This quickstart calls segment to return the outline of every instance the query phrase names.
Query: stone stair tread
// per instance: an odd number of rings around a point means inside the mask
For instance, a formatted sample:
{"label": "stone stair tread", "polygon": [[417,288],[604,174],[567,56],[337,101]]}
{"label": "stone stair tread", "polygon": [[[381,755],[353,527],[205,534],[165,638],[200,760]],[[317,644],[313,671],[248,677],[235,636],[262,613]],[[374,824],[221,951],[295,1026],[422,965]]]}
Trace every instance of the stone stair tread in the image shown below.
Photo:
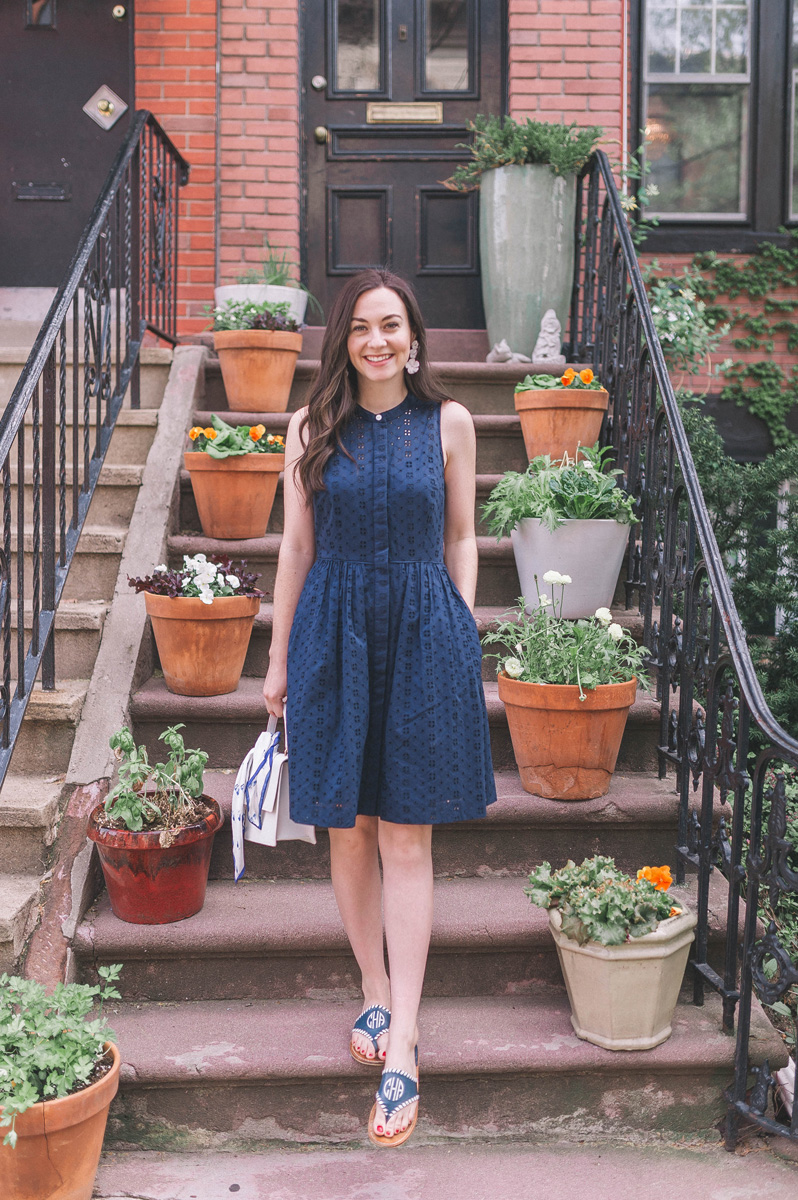
{"label": "stone stair tread", "polygon": [[[110,607],[110,600],[78,600],[62,599],[56,612],[55,621],[57,629],[82,630],[100,630]],[[12,605],[11,618],[11,627],[17,629],[17,607]],[[26,626],[32,618],[32,606],[28,603],[25,608],[25,618]]]}
{"label": "stone stair tread", "polygon": [[[268,533],[261,538],[243,539],[224,539],[210,538],[198,532],[190,534],[178,534],[168,537],[168,552],[174,554],[181,554],[202,552],[208,554],[227,554],[235,558],[262,557],[277,557],[282,537],[280,533]],[[480,559],[498,559],[514,562],[511,538],[502,538],[498,543],[494,537],[478,536],[476,540]]]}
{"label": "stone stair tread", "polygon": [[[76,554],[120,554],[123,550],[127,531],[115,526],[93,525],[86,525],[83,529],[76,548]],[[33,547],[33,531],[26,527],[24,538],[25,551],[32,552]],[[16,552],[17,542],[17,532],[14,528],[11,535],[12,552]]]}
{"label": "stone stair tread", "polygon": [[45,777],[7,774],[0,790],[0,828],[43,828],[49,830],[59,803],[64,777]]}
{"label": "stone stair tread", "polygon": [[[286,429],[293,415],[292,411],[267,413],[260,411],[247,412],[241,411],[221,410],[220,414],[224,420],[233,425],[267,423],[263,417],[268,417],[268,426],[276,432]],[[476,433],[495,433],[521,432],[520,418],[515,412],[496,414],[472,414]],[[216,409],[197,409],[194,413],[194,424],[208,425]]]}
{"label": "stone stair tread", "polygon": [[30,905],[37,895],[41,879],[38,875],[22,874],[0,874],[0,943],[14,942],[18,935],[20,922],[24,921]]}
{"label": "stone stair tread", "polygon": [[56,680],[56,687],[52,690],[43,690],[40,680],[35,683],[28,705],[26,716],[30,719],[41,721],[66,721],[72,724],[77,724],[89,686],[89,680],[81,679]]}
{"label": "stone stair tread", "polygon": [[[116,422],[116,426],[140,427],[156,427],[158,423],[158,409],[150,408],[133,409],[128,407],[123,407],[119,412]],[[96,406],[93,402],[89,415],[89,425],[93,428],[97,425]],[[73,424],[71,399],[67,405],[66,424],[69,428]],[[32,411],[29,405],[25,415],[25,425],[32,425]],[[82,403],[79,407],[79,422],[81,426],[85,424],[82,407]],[[91,448],[93,451],[93,442]]]}
{"label": "stone stair tread", "polygon": [[[364,1070],[348,1055],[347,1032],[359,1010],[357,1003],[302,999],[275,1001],[213,1001],[123,1004],[106,1008],[123,1054],[121,1086],[247,1084],[258,1081],[304,1079],[364,1079]],[[554,1079],[572,1072],[615,1075],[621,1066],[626,1075],[662,1073],[693,1075],[707,1070],[731,1078],[736,1042],[721,1031],[721,999],[709,994],[703,1007],[679,1003],[674,1015],[672,1036],[656,1049],[613,1054],[578,1039],[572,1029],[566,995],[548,988],[544,994],[509,997],[423,998],[420,1011],[420,1062],[423,1076],[460,1077],[542,1074]],[[755,1063],[770,1055],[773,1062],[785,1060],[782,1041],[756,1004],[752,1012],[751,1057]]]}
{"label": "stone stair tread", "polygon": [[[104,463],[98,482],[97,487],[123,487],[140,486],[142,481],[144,468],[143,464],[115,463]],[[25,483],[32,486],[33,474],[33,468],[31,464],[27,464],[25,468]],[[16,485],[18,476],[16,462],[11,467],[11,484]],[[72,465],[71,460],[67,464],[68,483],[71,478]]]}

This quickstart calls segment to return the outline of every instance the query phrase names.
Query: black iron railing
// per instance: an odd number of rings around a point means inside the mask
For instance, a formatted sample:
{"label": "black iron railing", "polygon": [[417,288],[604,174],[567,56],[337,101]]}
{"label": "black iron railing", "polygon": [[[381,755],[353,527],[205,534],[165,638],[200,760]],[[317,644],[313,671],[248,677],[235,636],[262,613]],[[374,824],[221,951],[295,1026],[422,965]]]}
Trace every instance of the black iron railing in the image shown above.
{"label": "black iron railing", "polygon": [[188,165],[150,113],[138,111],[114,163],[9,402],[0,419],[0,472],[2,479],[2,538],[0,542],[0,652],[2,656],[2,685],[0,689],[0,786],[4,779],[35,680],[41,667],[43,689],[55,688],[55,615],[117,418],[129,388],[131,407],[138,408],[140,350],[146,329],[169,342],[176,342],[178,190],[188,179]]}
{"label": "black iron railing", "polygon": [[[752,995],[771,1005],[798,982],[798,969],[781,943],[774,922],[765,930],[757,918],[760,891],[767,890],[771,910],[776,914],[785,893],[798,893],[798,873],[790,867],[783,767],[798,767],[798,742],[775,721],[760,688],[701,488],[650,310],[633,243],[607,156],[597,151],[577,179],[576,254],[570,326],[570,351],[574,361],[590,361],[611,395],[604,439],[613,446],[626,486],[638,500],[639,523],[630,539],[626,587],[627,607],[636,602],[644,618],[644,644],[649,648],[661,706],[659,752],[661,776],[672,766],[680,798],[677,855],[680,882],[688,865],[698,874],[698,922],[693,961],[695,1004],[702,1004],[707,986],[722,996],[724,1030],[737,1029],[735,1077],[728,1094],[727,1148],[734,1148],[741,1114],[770,1132],[798,1139],[798,1103],[789,1126],[776,1121],[768,1105],[774,1084],[767,1063],[754,1068],[749,1059]],[[708,962],[710,876],[718,869],[729,883],[723,962]]]}

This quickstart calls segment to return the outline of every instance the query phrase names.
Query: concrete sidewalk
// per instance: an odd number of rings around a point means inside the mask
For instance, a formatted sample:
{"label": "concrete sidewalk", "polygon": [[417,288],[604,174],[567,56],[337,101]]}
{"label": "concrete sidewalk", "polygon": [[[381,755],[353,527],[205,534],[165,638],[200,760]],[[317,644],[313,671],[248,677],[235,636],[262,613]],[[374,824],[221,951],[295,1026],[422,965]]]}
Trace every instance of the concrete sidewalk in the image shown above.
{"label": "concrete sidewalk", "polygon": [[266,1151],[259,1155],[214,1154],[108,1153],[102,1161],[94,1194],[106,1200],[390,1200],[575,1200],[635,1200],[656,1195],[672,1200],[756,1200],[768,1194],[786,1200],[798,1196],[798,1165],[779,1160],[760,1142],[730,1155],[719,1146],[701,1149],[572,1145],[550,1146],[440,1145],[387,1151],[349,1150]]}

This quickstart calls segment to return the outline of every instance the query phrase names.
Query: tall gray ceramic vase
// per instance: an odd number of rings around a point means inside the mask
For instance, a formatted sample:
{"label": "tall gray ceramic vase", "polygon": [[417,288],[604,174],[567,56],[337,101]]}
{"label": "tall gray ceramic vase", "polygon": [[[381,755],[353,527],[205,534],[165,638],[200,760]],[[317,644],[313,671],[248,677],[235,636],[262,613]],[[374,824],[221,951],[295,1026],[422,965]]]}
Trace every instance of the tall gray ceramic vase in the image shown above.
{"label": "tall gray ceramic vase", "polygon": [[565,336],[568,328],[574,259],[575,175],[557,176],[545,165],[508,165],[483,172],[480,182],[480,255],[483,299],[490,345],[504,338],[514,351],[532,355],[544,311],[554,308]]}

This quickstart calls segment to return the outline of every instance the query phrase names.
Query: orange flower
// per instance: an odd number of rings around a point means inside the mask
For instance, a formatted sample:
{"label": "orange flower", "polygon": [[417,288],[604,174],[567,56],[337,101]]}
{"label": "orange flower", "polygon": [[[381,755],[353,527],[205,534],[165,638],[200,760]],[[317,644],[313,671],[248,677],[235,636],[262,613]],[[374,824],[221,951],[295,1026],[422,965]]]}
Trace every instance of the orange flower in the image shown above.
{"label": "orange flower", "polygon": [[189,436],[192,441],[195,441],[198,437],[204,433],[203,427],[193,427],[189,432]]}
{"label": "orange flower", "polygon": [[568,367],[564,372],[562,378],[563,383],[572,381],[575,377],[576,373],[574,368]]}
{"label": "orange flower", "polygon": [[569,387],[572,383],[575,377],[575,374],[568,375],[566,372],[561,378],[561,384],[565,387]]}
{"label": "orange flower", "polygon": [[587,368],[579,372],[579,378],[583,384],[588,385],[593,381],[594,375],[591,369]]}
{"label": "orange flower", "polygon": [[207,427],[202,431],[204,434],[204,436],[210,440],[215,440],[217,436],[217,432],[211,427]]}
{"label": "orange flower", "polygon": [[682,915],[682,909],[675,907],[671,907],[670,914],[669,912],[669,917],[673,917],[675,916]]}
{"label": "orange flower", "polygon": [[259,440],[265,432],[265,425],[260,424],[250,428],[249,433],[250,438],[254,441]]}
{"label": "orange flower", "polygon": [[637,873],[637,880],[645,879],[654,885],[656,889],[662,892],[668,891],[673,881],[669,865],[664,865],[660,867],[654,867],[646,866],[640,869]]}

